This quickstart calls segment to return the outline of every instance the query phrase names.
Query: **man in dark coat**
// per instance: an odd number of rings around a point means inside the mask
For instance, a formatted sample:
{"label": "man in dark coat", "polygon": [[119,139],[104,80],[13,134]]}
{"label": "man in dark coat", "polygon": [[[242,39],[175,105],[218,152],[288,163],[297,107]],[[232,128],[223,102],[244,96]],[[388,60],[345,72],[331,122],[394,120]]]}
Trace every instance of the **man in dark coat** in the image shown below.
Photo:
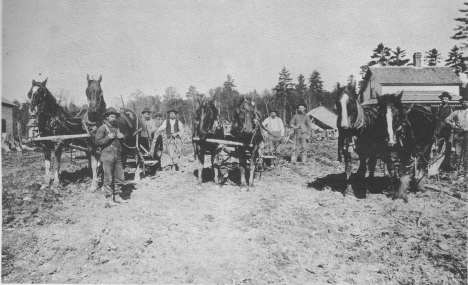
{"label": "man in dark coat", "polygon": [[159,133],[166,130],[166,137],[167,139],[166,143],[172,162],[171,167],[173,171],[179,171],[179,163],[181,152],[180,150],[182,146],[182,142],[181,138],[184,131],[182,122],[178,121],[177,115],[178,111],[173,110],[168,111],[169,118],[165,120],[157,130],[158,134]]}
{"label": "man in dark coat", "polygon": [[[455,170],[451,165],[452,146],[453,142],[453,136],[452,129],[448,125],[443,122],[453,111],[452,107],[448,104],[451,99],[452,101],[452,96],[447,92],[443,92],[439,97],[442,102],[437,111],[436,115],[439,120],[437,127],[437,131],[439,132],[439,138],[443,138],[446,144],[445,153],[445,157],[443,161],[440,166],[441,169],[447,171],[451,171]],[[442,145],[439,145],[439,151],[442,147]]]}
{"label": "man in dark coat", "polygon": [[104,181],[102,189],[107,200],[106,203],[106,207],[114,203],[120,203],[124,201],[118,196],[122,194],[122,187],[125,185],[123,168],[121,154],[122,149],[120,141],[124,139],[124,135],[120,131],[116,124],[117,117],[121,115],[113,108],[108,108],[103,115],[105,119],[103,125],[98,128],[95,138],[95,144],[101,148],[101,155],[100,160],[103,166],[104,174]]}

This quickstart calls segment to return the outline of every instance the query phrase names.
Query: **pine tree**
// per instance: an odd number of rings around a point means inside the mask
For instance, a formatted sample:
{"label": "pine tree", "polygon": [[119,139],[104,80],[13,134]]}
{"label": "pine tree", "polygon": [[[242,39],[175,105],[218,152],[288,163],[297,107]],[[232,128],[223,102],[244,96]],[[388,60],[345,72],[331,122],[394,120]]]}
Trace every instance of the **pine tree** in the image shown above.
{"label": "pine tree", "polygon": [[466,58],[462,55],[464,54],[458,50],[460,49],[456,46],[454,46],[451,50],[448,55],[448,59],[444,60],[446,61],[446,66],[451,66],[453,70],[459,77],[460,73],[465,73],[466,69],[467,71]]}
{"label": "pine tree", "polygon": [[296,85],[296,90],[299,96],[304,97],[306,95],[307,89],[307,85],[305,83],[305,76],[302,74],[300,74],[297,79],[298,81],[298,83]]}
{"label": "pine tree", "polygon": [[369,66],[375,65],[380,64],[378,65],[384,66],[388,65],[390,57],[391,57],[391,49],[387,47],[385,47],[383,43],[381,43],[373,50],[373,54],[371,57],[373,60],[369,62]]}
{"label": "pine tree", "polygon": [[291,83],[292,79],[290,75],[290,73],[284,66],[283,68],[279,74],[280,75],[278,84],[275,88],[276,92],[276,99],[279,104],[276,105],[281,105],[281,116],[283,121],[285,122],[286,120],[286,107],[288,102],[288,98],[291,93],[292,89],[293,84]]}
{"label": "pine tree", "polygon": [[309,108],[317,107],[323,100],[323,92],[324,94],[323,86],[323,82],[321,79],[320,73],[316,70],[314,70],[308,80],[309,82],[309,96],[310,100],[309,104]]}
{"label": "pine tree", "polygon": [[[460,40],[461,42],[461,48],[463,49],[467,49],[468,47],[468,41],[467,43],[468,35],[468,8],[464,9],[459,9],[459,12],[463,13],[465,17],[455,18],[455,21],[459,22],[459,23],[458,27],[453,30],[457,31],[451,38],[451,39]],[[468,2],[464,2],[464,6],[468,6]]]}
{"label": "pine tree", "polygon": [[439,63],[442,58],[440,53],[439,53],[437,49],[434,48],[426,52],[426,54],[424,58],[424,62],[429,66],[435,66]]}
{"label": "pine tree", "polygon": [[394,66],[403,66],[407,64],[410,60],[411,59],[405,59],[406,53],[406,51],[401,49],[400,47],[397,47],[395,51],[391,51],[392,55],[389,60],[389,65]]}

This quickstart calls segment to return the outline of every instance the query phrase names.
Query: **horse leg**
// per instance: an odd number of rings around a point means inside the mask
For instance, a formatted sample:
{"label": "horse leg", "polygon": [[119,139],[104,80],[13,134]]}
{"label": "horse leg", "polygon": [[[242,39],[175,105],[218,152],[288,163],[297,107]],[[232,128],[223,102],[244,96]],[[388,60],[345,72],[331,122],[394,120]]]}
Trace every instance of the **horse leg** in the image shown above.
{"label": "horse leg", "polygon": [[41,185],[41,189],[44,189],[50,185],[51,179],[50,175],[51,161],[51,150],[48,149],[44,147],[43,150],[45,159],[44,162],[45,169],[44,182],[42,186]]}
{"label": "horse leg", "polygon": [[139,151],[135,151],[135,156],[136,168],[134,176],[134,182],[135,184],[139,182],[141,179],[141,167],[142,161],[138,152]]}
{"label": "horse leg", "polygon": [[256,163],[255,158],[255,154],[257,150],[258,146],[256,146],[252,152],[251,157],[250,165],[250,169],[249,184],[248,183],[249,188],[254,188],[254,178]]}
{"label": "horse leg", "polygon": [[356,174],[359,180],[364,179],[367,171],[367,159],[364,155],[360,155],[359,157],[360,163]]}
{"label": "horse leg", "polygon": [[92,180],[90,188],[91,191],[95,191],[97,190],[98,182],[98,168],[99,166],[97,154],[90,154],[89,157],[90,162],[91,166],[90,168],[92,172]]}
{"label": "horse leg", "polygon": [[350,154],[348,150],[343,150],[343,155],[345,162],[346,185],[346,188],[343,194],[344,196],[353,195],[354,195],[354,191],[351,184],[352,164],[351,154]]}
{"label": "horse leg", "polygon": [[246,164],[246,159],[244,158],[239,158],[239,163],[238,167],[241,173],[241,180],[240,189],[241,191],[246,190],[247,187],[246,182],[245,172]]}
{"label": "horse leg", "polygon": [[59,178],[60,166],[62,151],[62,145],[60,144],[58,144],[55,149],[55,154],[54,173],[54,177],[53,188],[58,188],[60,180]]}
{"label": "horse leg", "polygon": [[403,163],[400,163],[399,167],[398,168],[398,173],[400,177],[399,180],[398,190],[396,191],[394,195],[394,199],[401,199],[405,202],[408,202],[407,193],[408,187],[410,183],[410,178],[407,174]]}
{"label": "horse leg", "polygon": [[215,154],[213,151],[211,154],[211,162],[214,173],[214,183],[215,185],[219,185],[219,177],[218,179],[219,173],[219,167],[217,163],[216,161],[215,163]]}
{"label": "horse leg", "polygon": [[368,178],[371,179],[373,179],[375,175],[375,170],[377,162],[377,156],[374,154],[370,155],[370,156],[368,160],[368,166],[369,174]]}
{"label": "horse leg", "polygon": [[202,151],[201,149],[197,155],[198,157],[198,171],[197,176],[198,174],[197,181],[197,187],[200,188],[201,188],[202,182],[202,173],[204,165],[204,155]]}

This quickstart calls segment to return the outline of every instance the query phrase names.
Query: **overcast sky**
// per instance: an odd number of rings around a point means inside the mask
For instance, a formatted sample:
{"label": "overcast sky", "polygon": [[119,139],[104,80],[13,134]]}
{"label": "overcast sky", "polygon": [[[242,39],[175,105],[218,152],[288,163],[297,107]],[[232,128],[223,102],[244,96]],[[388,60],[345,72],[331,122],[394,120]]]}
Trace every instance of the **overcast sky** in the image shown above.
{"label": "overcast sky", "polygon": [[162,94],[167,86],[174,86],[183,95],[192,84],[202,93],[221,85],[229,74],[233,77],[240,92],[269,90],[277,84],[280,70],[284,66],[289,70],[295,81],[301,72],[308,78],[315,68],[321,73],[325,88],[330,90],[336,81],[345,82],[350,73],[359,76],[359,67],[369,61],[373,49],[381,42],[392,48],[399,46],[407,50],[407,57],[411,58],[414,52],[437,48],[446,59],[448,51],[458,42],[450,39],[456,24],[453,18],[462,14],[457,11],[463,7],[463,0],[363,0],[357,1],[341,0],[275,1],[269,0],[253,1],[81,1],[3,0],[3,60],[2,65],[3,95],[10,100],[25,101],[33,79],[41,81],[48,77],[47,87],[53,91],[67,88],[79,103],[85,102],[86,75],[97,77],[103,75],[102,87],[106,99],[129,95],[138,88],[149,95]]}

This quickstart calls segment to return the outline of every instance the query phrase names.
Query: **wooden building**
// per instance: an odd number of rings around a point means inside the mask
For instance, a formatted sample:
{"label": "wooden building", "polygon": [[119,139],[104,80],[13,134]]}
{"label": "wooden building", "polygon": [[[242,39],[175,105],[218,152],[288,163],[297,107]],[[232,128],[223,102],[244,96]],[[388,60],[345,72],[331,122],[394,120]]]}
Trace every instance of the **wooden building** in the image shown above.
{"label": "wooden building", "polygon": [[2,97],[2,134],[6,133],[10,134],[14,136],[13,115],[15,105],[8,100]]}

